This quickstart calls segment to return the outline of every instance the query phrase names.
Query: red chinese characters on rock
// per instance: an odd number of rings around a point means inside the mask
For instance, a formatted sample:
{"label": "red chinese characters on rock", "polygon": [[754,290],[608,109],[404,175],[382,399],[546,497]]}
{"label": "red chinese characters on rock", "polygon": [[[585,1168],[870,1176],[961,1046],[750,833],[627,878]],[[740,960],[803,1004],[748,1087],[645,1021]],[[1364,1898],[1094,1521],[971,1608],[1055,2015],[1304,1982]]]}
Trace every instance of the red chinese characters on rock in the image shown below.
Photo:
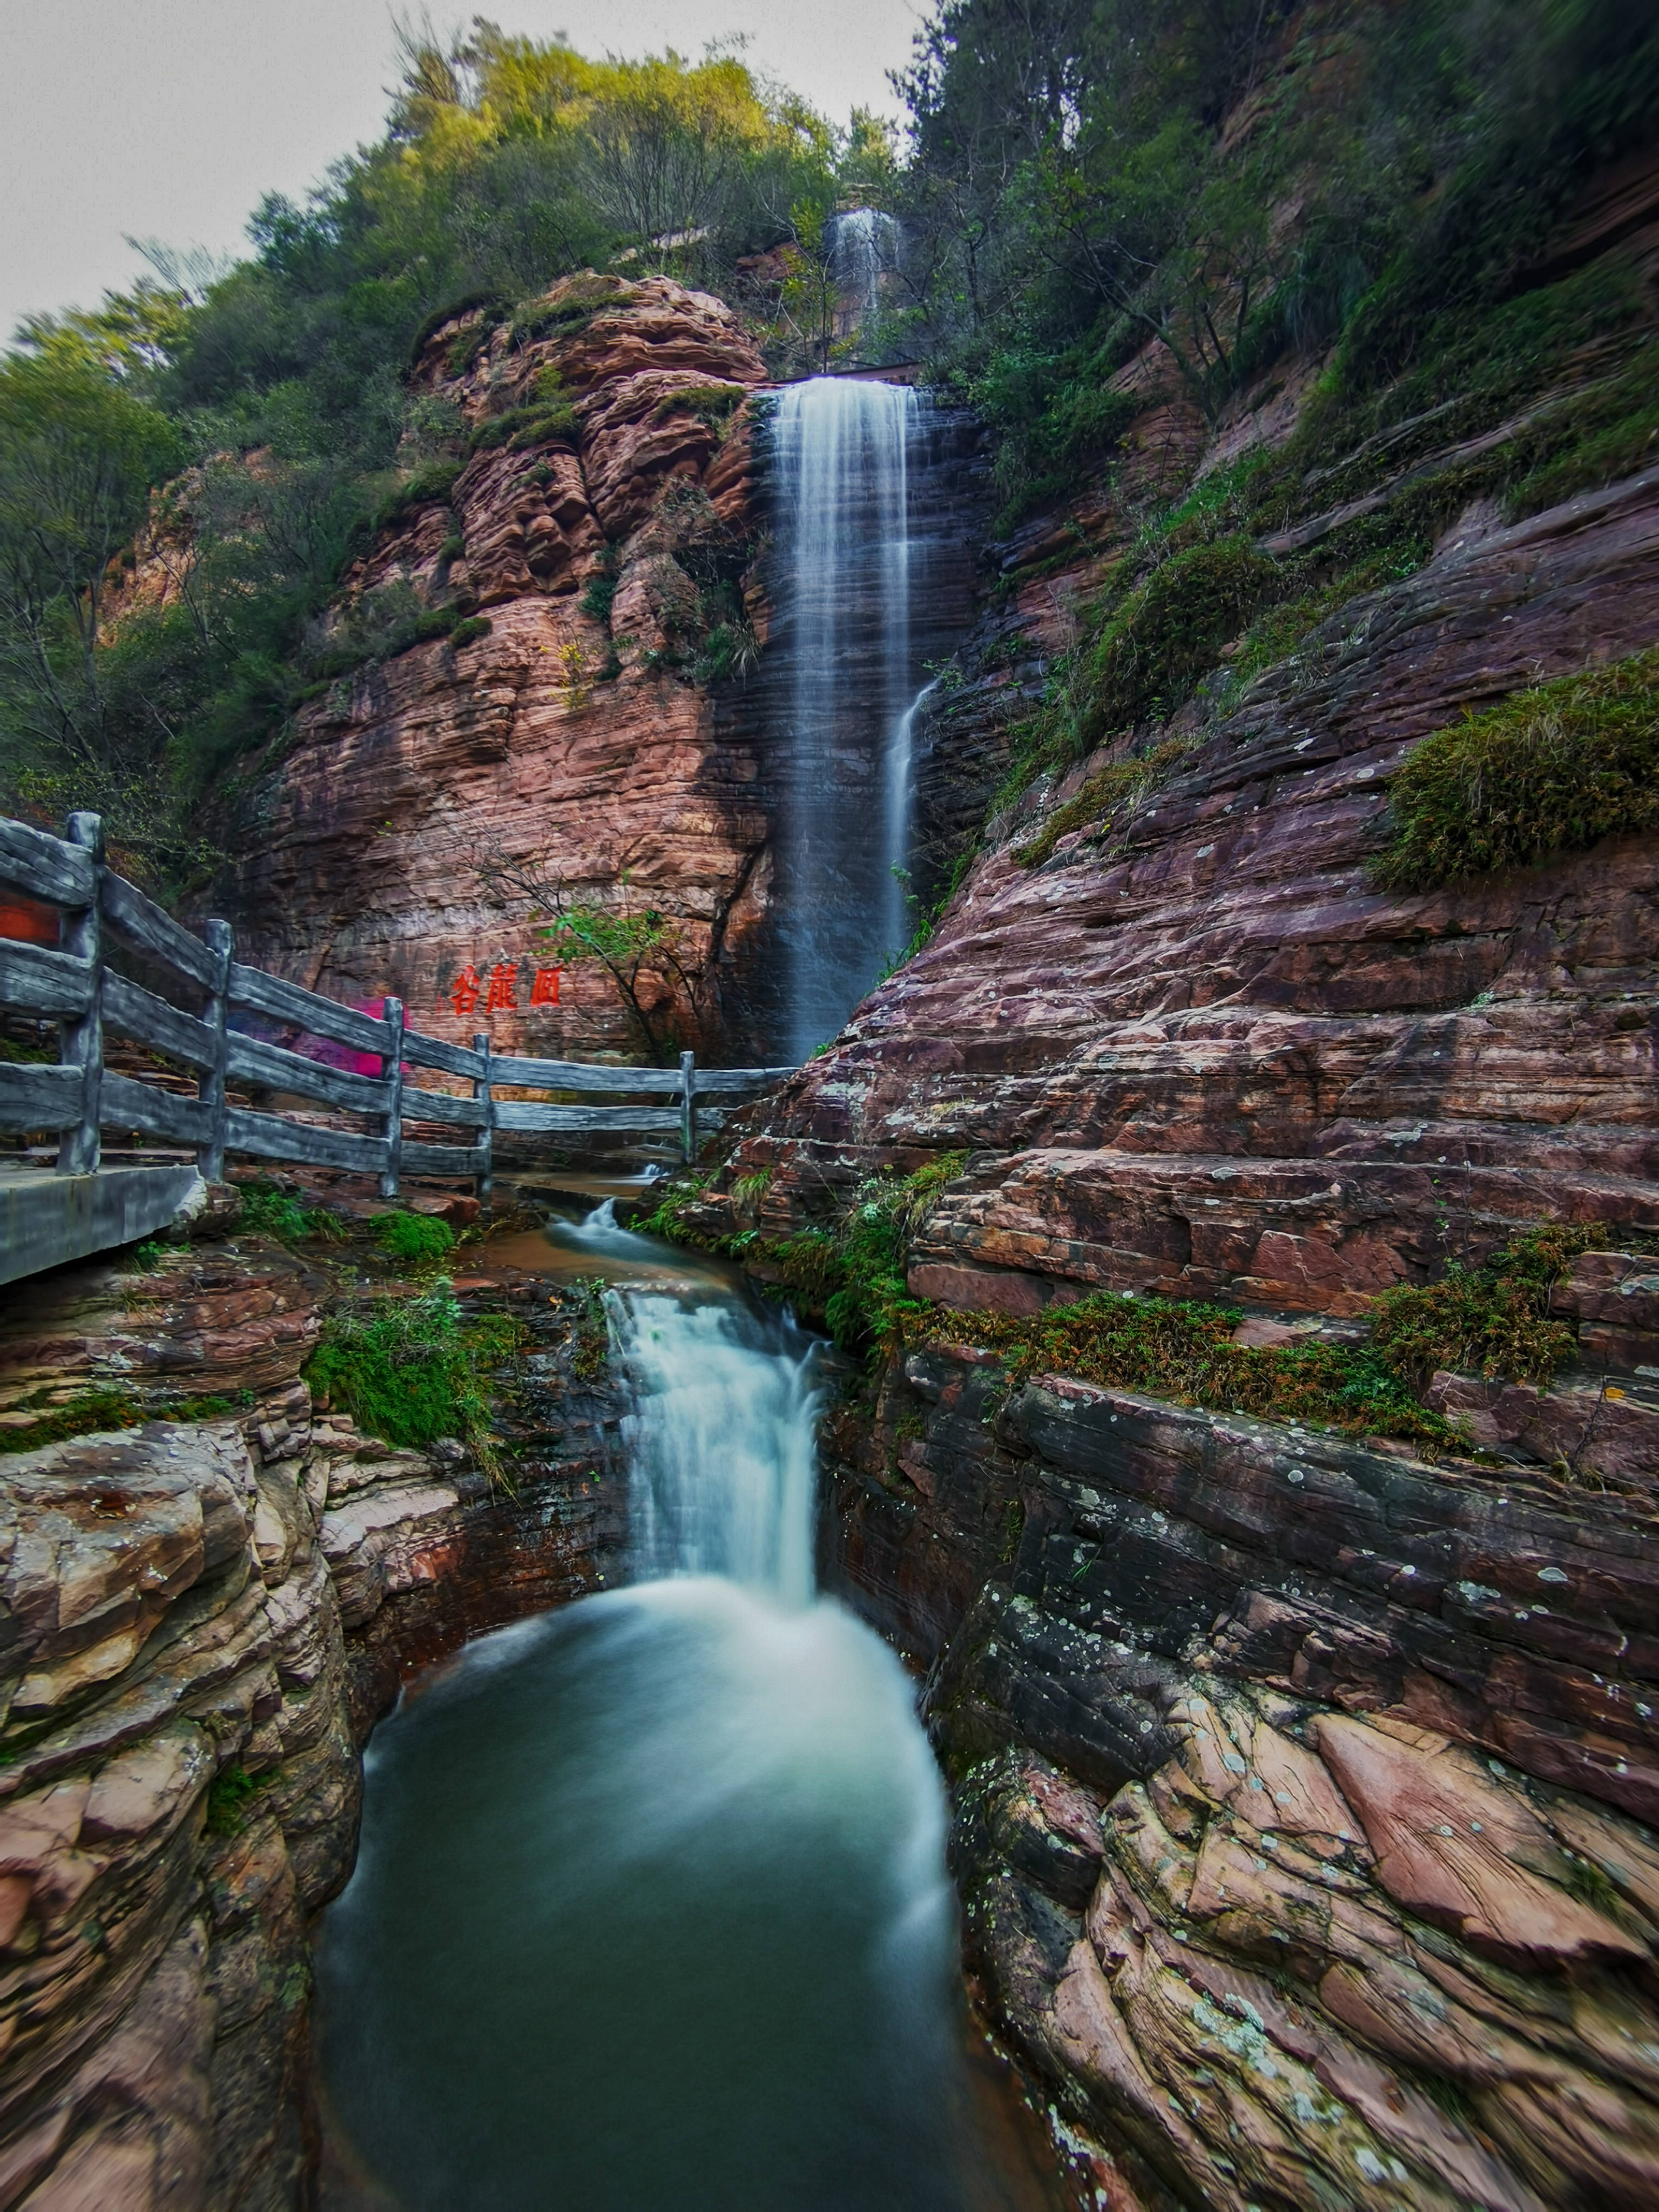
{"label": "red chinese characters on rock", "polygon": [[[518,968],[513,962],[499,962],[489,969],[487,983],[475,966],[469,964],[458,973],[449,991],[456,1016],[472,1015],[483,999],[484,1013],[518,1010]],[[561,969],[556,966],[535,969],[529,1002],[532,1007],[556,1006],[560,1002]]]}

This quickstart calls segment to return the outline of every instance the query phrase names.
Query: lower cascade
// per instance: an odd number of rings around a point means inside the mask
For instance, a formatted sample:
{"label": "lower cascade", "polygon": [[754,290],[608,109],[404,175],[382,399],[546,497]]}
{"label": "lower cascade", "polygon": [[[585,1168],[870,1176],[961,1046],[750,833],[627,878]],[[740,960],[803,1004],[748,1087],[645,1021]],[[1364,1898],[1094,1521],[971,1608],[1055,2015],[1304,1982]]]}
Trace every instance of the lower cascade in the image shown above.
{"label": "lower cascade", "polygon": [[[963,2051],[940,1782],[902,1669],[875,1635],[812,1590],[814,1345],[784,1316],[634,1287],[609,1293],[610,1327],[633,1401],[624,1424],[636,1582],[484,1638],[414,1687],[372,1740],[362,1855],[351,1885],[329,1914],[319,1957],[321,2067],[331,2147],[323,2203],[331,2208],[540,2208],[734,2211],[734,2208],[1006,2208],[1030,2202],[1030,2186],[1000,2178]],[[645,1240],[590,1225],[613,1258]]]}

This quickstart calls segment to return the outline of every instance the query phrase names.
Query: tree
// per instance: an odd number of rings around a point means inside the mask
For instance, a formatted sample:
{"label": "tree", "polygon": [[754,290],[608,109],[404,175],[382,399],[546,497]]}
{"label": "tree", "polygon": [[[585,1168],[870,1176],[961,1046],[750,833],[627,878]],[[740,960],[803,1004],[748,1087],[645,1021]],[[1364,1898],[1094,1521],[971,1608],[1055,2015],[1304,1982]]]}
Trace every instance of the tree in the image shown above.
{"label": "tree", "polygon": [[98,803],[144,766],[130,724],[114,710],[100,665],[106,602],[120,556],[146,514],[154,489],[179,464],[181,441],[167,419],[84,353],[64,345],[0,362],[0,710],[12,738],[15,769],[71,770],[85,803]]}
{"label": "tree", "polygon": [[667,1025],[657,1018],[648,980],[658,976],[681,992],[695,1014],[702,979],[684,962],[681,925],[653,907],[635,907],[629,899],[629,879],[625,872],[617,881],[615,904],[581,895],[562,881],[540,856],[514,863],[481,855],[475,862],[480,879],[495,900],[527,904],[544,955],[562,966],[597,965],[610,977],[651,1065],[667,1064],[676,1047]]}

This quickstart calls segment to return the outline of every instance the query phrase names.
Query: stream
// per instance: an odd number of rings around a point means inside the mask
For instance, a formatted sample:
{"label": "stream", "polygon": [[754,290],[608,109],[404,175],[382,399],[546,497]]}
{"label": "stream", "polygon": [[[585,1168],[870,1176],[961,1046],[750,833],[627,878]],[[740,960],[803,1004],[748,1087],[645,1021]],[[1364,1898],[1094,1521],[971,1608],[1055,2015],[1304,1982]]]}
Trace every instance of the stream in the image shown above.
{"label": "stream", "polygon": [[817,1347],[788,1316],[686,1265],[684,1255],[617,1227],[609,1204],[540,1239],[548,1272],[605,1275],[615,1363],[629,1380],[629,1584],[485,1637],[411,1685],[369,1745],[362,1851],[350,1886],[327,1914],[319,1952],[319,2035],[328,2148],[325,2212],[1041,2212],[1060,2203],[1030,2124],[968,2032],[944,1856],[945,1796],[905,1671],[878,1637],[812,1588]]}

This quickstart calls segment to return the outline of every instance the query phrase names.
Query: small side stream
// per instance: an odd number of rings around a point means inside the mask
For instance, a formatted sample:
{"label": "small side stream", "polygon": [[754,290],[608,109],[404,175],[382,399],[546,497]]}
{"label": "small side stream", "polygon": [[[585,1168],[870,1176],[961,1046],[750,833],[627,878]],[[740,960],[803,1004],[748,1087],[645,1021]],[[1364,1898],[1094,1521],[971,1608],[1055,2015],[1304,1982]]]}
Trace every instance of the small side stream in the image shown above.
{"label": "small side stream", "polygon": [[484,1638],[413,1686],[370,1743],[362,1856],[319,1945],[319,2040],[330,2148],[323,2200],[328,2212],[1038,2212],[1056,2201],[969,2058],[944,1858],[945,1799],[905,1673],[878,1637],[811,1589],[815,1345],[784,1316],[684,1276],[682,1255],[617,1229],[605,1211],[552,1238],[588,1273],[607,1273],[615,1353],[628,1376],[633,1583]]}

